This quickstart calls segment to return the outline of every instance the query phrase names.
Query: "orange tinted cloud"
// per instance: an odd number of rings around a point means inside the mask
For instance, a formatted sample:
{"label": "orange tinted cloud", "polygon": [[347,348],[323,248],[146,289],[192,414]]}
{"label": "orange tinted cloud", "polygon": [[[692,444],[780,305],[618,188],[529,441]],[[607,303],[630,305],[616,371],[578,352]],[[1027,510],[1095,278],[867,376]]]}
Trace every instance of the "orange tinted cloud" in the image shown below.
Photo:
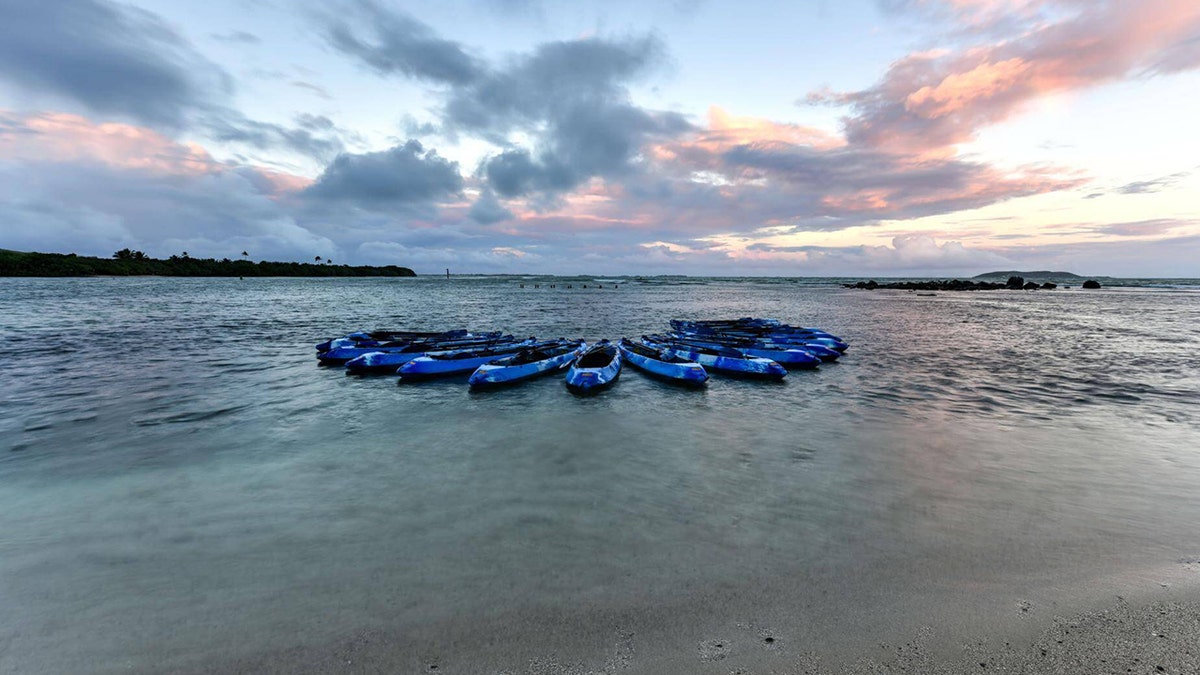
{"label": "orange tinted cloud", "polygon": [[118,168],[145,170],[173,174],[193,174],[215,173],[222,169],[200,145],[178,143],[148,128],[118,123],[95,123],[82,116],[64,113],[48,112],[22,116],[0,110],[0,156],[11,159],[60,162],[92,161]]}
{"label": "orange tinted cloud", "polygon": [[241,168],[248,168],[256,172],[276,193],[297,191],[311,184],[311,179],[260,167],[242,167],[217,161],[201,145],[175,141],[149,128],[114,122],[98,123],[79,115],[55,112],[46,112],[24,115],[0,110],[0,159],[55,163],[95,163],[122,170],[138,171],[162,175],[192,176],[220,174]]}
{"label": "orange tinted cloud", "polygon": [[[1026,9],[1053,8],[1059,12],[1055,21],[1042,14],[1021,23],[1011,38],[948,52],[915,53],[895,62],[877,86],[858,92],[812,95],[811,100],[851,105],[853,114],[845,120],[845,129],[849,142],[903,153],[923,154],[971,140],[981,128],[1010,118],[1039,96],[1097,86],[1137,74],[1165,73],[1200,68],[1200,4],[1192,0],[1111,0],[1103,2],[1018,2],[1014,5]],[[1013,4],[1002,0],[951,0],[947,6],[975,17],[984,15],[997,24],[1014,19],[1000,10]]]}

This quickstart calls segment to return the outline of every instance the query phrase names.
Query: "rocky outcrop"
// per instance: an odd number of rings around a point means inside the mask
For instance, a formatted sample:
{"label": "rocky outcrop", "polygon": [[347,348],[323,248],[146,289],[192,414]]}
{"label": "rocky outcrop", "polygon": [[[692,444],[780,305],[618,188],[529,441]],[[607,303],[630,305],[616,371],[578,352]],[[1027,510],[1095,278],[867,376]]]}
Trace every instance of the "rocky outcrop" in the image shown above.
{"label": "rocky outcrop", "polygon": [[1089,279],[1082,284],[1082,288],[1087,289],[1101,289],[1101,284],[1094,280]]}
{"label": "rocky outcrop", "polygon": [[879,283],[873,280],[851,284],[844,284],[844,288],[849,288],[869,290],[882,289],[920,291],[955,291],[998,290],[1005,289],[1018,290],[1053,289],[1058,286],[1051,282],[1040,284],[1032,281],[1026,282],[1022,277],[1012,277],[1005,283],[954,279],[950,280],[906,281],[886,283]]}

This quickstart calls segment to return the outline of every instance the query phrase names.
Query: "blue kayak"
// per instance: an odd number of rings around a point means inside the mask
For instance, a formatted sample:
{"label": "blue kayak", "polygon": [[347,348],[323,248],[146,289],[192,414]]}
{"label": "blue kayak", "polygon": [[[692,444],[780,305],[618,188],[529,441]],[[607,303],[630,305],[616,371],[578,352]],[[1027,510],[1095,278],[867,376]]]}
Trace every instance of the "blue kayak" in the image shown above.
{"label": "blue kayak", "polygon": [[375,331],[360,331],[349,334],[343,337],[325,341],[316,345],[316,351],[325,352],[338,347],[349,346],[377,346],[389,341],[410,341],[422,339],[451,339],[468,336],[468,331],[464,329],[455,329],[457,330],[434,332],[402,331],[379,330]]}
{"label": "blue kayak", "polygon": [[471,336],[446,340],[418,340],[409,342],[394,341],[375,346],[343,346],[334,348],[317,356],[322,365],[340,365],[360,356],[374,352],[409,354],[414,354],[472,347],[479,347],[502,342],[516,342],[512,335],[486,334],[481,336]]}
{"label": "blue kayak", "polygon": [[643,343],[653,347],[658,347],[671,354],[697,362],[706,368],[740,376],[779,380],[787,376],[788,372],[786,368],[771,359],[749,356],[735,349],[726,347],[706,347],[681,343],[666,336],[643,336]]}
{"label": "blue kayak", "polygon": [[732,345],[714,340],[708,340],[676,333],[675,338],[677,342],[698,346],[731,348],[750,356],[755,356],[770,359],[786,367],[799,368],[815,368],[819,366],[821,360],[810,352],[799,348],[788,348],[782,345],[772,348],[756,344],[740,345]]}
{"label": "blue kayak", "polygon": [[818,328],[790,326],[775,319],[760,319],[747,317],[742,319],[701,321],[670,320],[671,328],[680,333],[701,337],[720,337],[734,339],[746,339],[793,343],[816,343],[827,348],[842,352],[847,350],[848,344],[835,335]]}
{"label": "blue kayak", "polygon": [[622,364],[621,353],[617,346],[606,340],[602,340],[583,352],[572,362],[565,379],[567,388],[574,393],[580,394],[593,393],[608,387],[618,379]]}
{"label": "blue kayak", "polygon": [[703,366],[692,360],[671,353],[662,349],[622,338],[619,345],[622,358],[633,366],[649,374],[677,383],[694,386],[704,385],[710,377]]}
{"label": "blue kayak", "polygon": [[[745,351],[749,349],[786,351],[799,349],[810,353],[824,363],[838,360],[843,353],[829,343],[819,342],[814,339],[783,339],[775,337],[751,338],[711,334],[700,335],[680,332],[673,334],[683,340],[690,340],[706,344],[717,344]],[[801,359],[804,365],[811,365],[811,360]],[[775,357],[768,354],[756,354],[770,358]],[[786,356],[784,360],[774,359],[785,364]]]}
{"label": "blue kayak", "polygon": [[557,340],[527,347],[512,355],[493,362],[480,365],[472,374],[468,382],[469,386],[474,389],[492,388],[520,382],[553,372],[567,366],[581,353],[586,349],[586,342],[578,341]]}
{"label": "blue kayak", "polygon": [[444,355],[490,348],[497,348],[517,343],[516,339],[509,336],[505,339],[464,345],[447,345],[436,349],[396,351],[370,351],[346,362],[345,366],[348,373],[356,375],[389,375],[396,374],[399,367],[414,359],[431,354]]}
{"label": "blue kayak", "polygon": [[396,371],[404,382],[453,375],[471,373],[480,366],[501,359],[537,343],[533,337],[522,342],[451,351],[442,353],[428,353],[417,357],[400,366]]}

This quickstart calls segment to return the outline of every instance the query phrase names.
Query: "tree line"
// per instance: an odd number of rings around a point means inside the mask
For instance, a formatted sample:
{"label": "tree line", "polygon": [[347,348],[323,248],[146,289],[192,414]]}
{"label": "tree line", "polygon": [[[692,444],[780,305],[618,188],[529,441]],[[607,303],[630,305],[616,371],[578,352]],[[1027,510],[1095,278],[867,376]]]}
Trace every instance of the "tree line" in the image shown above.
{"label": "tree line", "polygon": [[42,276],[51,277],[104,275],[119,276],[155,275],[160,276],[227,277],[352,277],[375,276],[409,277],[416,275],[410,268],[392,265],[380,266],[365,266],[335,265],[319,256],[312,263],[260,261],[256,263],[248,259],[248,252],[242,252],[243,259],[190,258],[186,252],[163,259],[153,258],[140,251],[125,248],[114,253],[112,258],[105,258],[53,253],[21,252],[0,249],[0,276]]}

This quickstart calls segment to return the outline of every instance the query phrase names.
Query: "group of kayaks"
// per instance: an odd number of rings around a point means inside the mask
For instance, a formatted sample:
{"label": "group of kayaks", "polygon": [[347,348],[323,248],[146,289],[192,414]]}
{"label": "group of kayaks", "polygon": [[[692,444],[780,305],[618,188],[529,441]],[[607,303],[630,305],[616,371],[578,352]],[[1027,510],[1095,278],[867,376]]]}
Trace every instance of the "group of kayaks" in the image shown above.
{"label": "group of kayaks", "polygon": [[617,381],[624,361],[652,376],[680,384],[699,386],[708,382],[710,370],[738,376],[778,380],[786,376],[789,368],[816,368],[820,363],[836,361],[849,346],[838,337],[819,329],[792,326],[773,319],[745,318],[728,320],[694,321],[672,320],[670,333],[642,336],[640,340],[601,341],[590,345],[583,340],[520,338],[495,332],[476,333],[465,330],[438,332],[389,331],[359,332],[317,344],[318,358],[324,365],[342,365],[352,374],[398,374],[403,382],[470,373],[468,382],[473,389],[501,387],[566,369],[565,384],[574,393],[588,393],[602,390]]}

